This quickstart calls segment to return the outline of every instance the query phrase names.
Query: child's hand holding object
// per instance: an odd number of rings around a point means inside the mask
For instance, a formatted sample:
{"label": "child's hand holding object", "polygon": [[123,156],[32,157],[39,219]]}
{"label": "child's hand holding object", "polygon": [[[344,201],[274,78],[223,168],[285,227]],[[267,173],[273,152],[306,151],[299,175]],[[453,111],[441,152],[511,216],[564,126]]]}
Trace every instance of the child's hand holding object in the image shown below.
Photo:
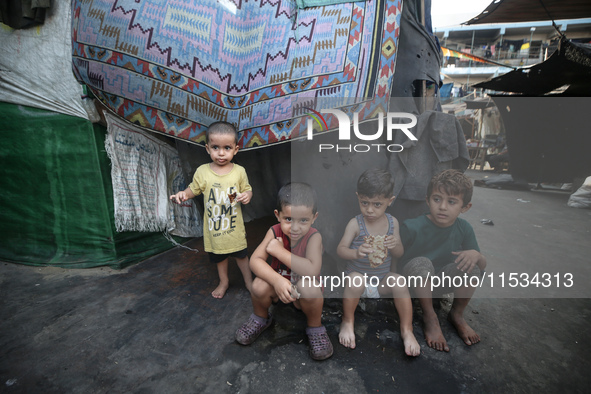
{"label": "child's hand holding object", "polygon": [[170,196],[170,200],[174,202],[175,203],[180,204],[183,202],[188,200],[188,198],[185,192],[186,191],[181,191],[176,194]]}
{"label": "child's hand holding object", "polygon": [[384,241],[384,246],[389,250],[391,250],[398,246],[399,241],[398,238],[393,235],[387,235]]}

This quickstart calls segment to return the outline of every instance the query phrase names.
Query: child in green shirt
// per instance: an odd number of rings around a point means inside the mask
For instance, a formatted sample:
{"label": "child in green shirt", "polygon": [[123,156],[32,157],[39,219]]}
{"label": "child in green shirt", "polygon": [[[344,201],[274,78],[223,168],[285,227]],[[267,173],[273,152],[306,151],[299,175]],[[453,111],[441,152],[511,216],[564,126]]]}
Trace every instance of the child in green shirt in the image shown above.
{"label": "child in green shirt", "polygon": [[[440,351],[450,351],[444,336],[432,303],[433,293],[442,294],[454,291],[454,300],[448,318],[466,344],[471,345],[480,341],[479,335],[468,325],[463,316],[464,311],[475,291],[474,281],[468,280],[473,276],[480,277],[486,266],[486,259],[481,253],[472,227],[469,223],[459,217],[460,213],[467,212],[471,207],[473,188],[471,181],[462,173],[456,170],[446,170],[432,177],[427,192],[427,201],[430,213],[414,219],[406,220],[400,227],[400,237],[405,251],[399,262],[399,268],[404,276],[409,277],[408,285],[416,284],[410,289],[419,300],[423,313],[424,331],[426,342],[430,347]],[[454,283],[462,283],[459,287],[445,286]],[[452,280],[457,277],[464,280]]]}

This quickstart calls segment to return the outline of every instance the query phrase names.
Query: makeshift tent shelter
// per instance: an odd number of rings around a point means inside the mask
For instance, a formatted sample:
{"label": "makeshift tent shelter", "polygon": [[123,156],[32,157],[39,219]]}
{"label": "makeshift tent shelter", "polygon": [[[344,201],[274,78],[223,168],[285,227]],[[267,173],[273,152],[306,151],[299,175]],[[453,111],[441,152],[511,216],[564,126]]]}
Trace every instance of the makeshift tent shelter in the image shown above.
{"label": "makeshift tent shelter", "polygon": [[[271,214],[278,186],[289,180],[307,181],[317,188],[319,195],[353,196],[357,176],[370,166],[388,168],[396,175],[399,213],[402,219],[423,211],[427,181],[436,170],[453,166],[466,169],[468,158],[461,127],[454,117],[438,112],[438,98],[417,104],[415,98],[424,94],[421,85],[439,86],[440,48],[430,29],[429,2],[414,1],[378,0],[299,9],[294,8],[292,2],[243,2],[234,9],[223,2],[209,1],[204,2],[116,1],[73,2],[73,55],[76,74],[111,111],[135,124],[176,138],[179,151],[190,176],[199,163],[207,161],[206,153],[191,145],[204,143],[204,131],[210,122],[222,120],[235,124],[241,134],[240,145],[242,152],[235,159],[247,168],[258,168],[261,172],[249,173],[256,197],[260,192],[266,198],[256,199],[244,211],[249,218]],[[377,142],[385,146],[400,145],[405,152],[375,151],[362,152],[353,150],[359,145],[340,145],[337,133],[324,132],[337,129],[340,123],[335,115],[323,113],[324,124],[314,130],[312,143],[307,137],[308,122],[315,110],[318,116],[326,108],[340,108],[352,118],[355,112],[362,121],[362,134],[376,134],[378,112],[403,112],[417,115],[418,125],[413,132],[422,137],[417,144],[410,140],[399,130],[389,141],[385,133]],[[326,204],[318,223],[319,228],[335,228],[333,221],[346,203],[346,211],[355,212],[355,199],[340,200],[339,204]],[[337,147],[331,152],[319,152],[319,145]],[[340,235],[327,235],[329,245]],[[302,139],[282,148],[279,143]],[[255,155],[248,151],[264,149]]]}
{"label": "makeshift tent shelter", "polygon": [[[460,126],[454,117],[440,113],[436,94],[428,100],[420,101],[430,87],[439,87],[440,48],[430,29],[428,1],[417,1],[379,0],[296,10],[292,2],[270,1],[233,3],[212,1],[100,1],[86,2],[73,0],[72,5],[72,54],[75,73],[114,115],[153,132],[174,137],[187,176],[191,175],[198,164],[208,160],[202,147],[205,127],[215,119],[234,122],[241,132],[240,146],[244,150],[235,159],[247,168],[256,196],[245,210],[246,217],[253,218],[271,214],[277,189],[288,180],[307,181],[316,188],[320,197],[318,226],[324,234],[326,250],[333,250],[344,226],[342,222],[357,212],[354,190],[358,175],[369,167],[387,168],[396,176],[399,218],[403,219],[423,209],[427,181],[436,170],[452,167],[467,168],[468,156]],[[350,117],[356,112],[360,119],[359,134],[372,137],[373,147],[355,133],[349,149],[338,149],[340,120],[325,113],[325,128],[313,130],[313,140],[306,139],[313,110],[320,112],[327,107],[344,109]],[[381,120],[377,114],[390,111],[411,114],[418,120],[412,131],[418,138],[415,142],[399,128],[394,133],[376,132]],[[318,152],[320,144],[338,146],[330,152]],[[403,153],[386,147],[403,147]],[[367,144],[373,151],[360,152]]]}
{"label": "makeshift tent shelter", "polygon": [[0,196],[2,226],[0,230],[0,260],[32,265],[49,265],[71,268],[87,268],[104,265],[120,268],[139,261],[170,248],[172,244],[159,233],[125,232],[116,232],[109,160],[104,149],[105,128],[83,119],[35,108],[0,102],[0,118],[2,141],[0,148],[2,189]]}
{"label": "makeshift tent shelter", "polygon": [[2,189],[0,216],[3,225],[0,230],[0,259],[23,264],[84,268],[105,265],[121,268],[174,246],[158,232],[117,232],[115,226],[114,205],[110,163],[105,151],[106,127],[90,122],[99,119],[91,101],[84,98],[84,91],[71,72],[70,6],[65,2],[54,2],[42,27],[26,30],[14,30],[4,26],[0,30],[0,129],[3,143],[0,147]]}
{"label": "makeshift tent shelter", "polygon": [[[507,133],[507,143],[509,151],[511,173],[517,179],[530,182],[571,182],[576,178],[584,178],[591,173],[591,157],[588,153],[591,142],[591,138],[587,130],[589,101],[588,97],[591,86],[591,45],[571,42],[563,34],[558,49],[544,62],[528,67],[527,66],[473,86],[495,92],[494,100],[501,113]],[[570,17],[578,18],[591,16],[591,4],[586,1],[544,1],[537,4],[531,1],[510,1],[506,0],[496,5],[491,4],[489,13],[467,23],[514,22],[537,20],[560,19]]]}

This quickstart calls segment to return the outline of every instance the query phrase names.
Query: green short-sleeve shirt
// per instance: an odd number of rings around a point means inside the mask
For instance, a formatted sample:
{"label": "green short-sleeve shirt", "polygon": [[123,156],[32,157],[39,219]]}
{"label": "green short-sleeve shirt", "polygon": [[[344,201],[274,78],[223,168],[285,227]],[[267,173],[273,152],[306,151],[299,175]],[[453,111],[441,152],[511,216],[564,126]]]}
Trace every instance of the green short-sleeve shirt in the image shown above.
{"label": "green short-sleeve shirt", "polygon": [[404,247],[404,253],[398,265],[397,269],[400,273],[405,264],[415,257],[425,257],[430,259],[434,266],[436,272],[438,272],[446,265],[452,263],[456,257],[451,251],[474,250],[480,251],[473,228],[465,219],[457,218],[453,225],[443,228],[437,226],[425,215],[412,219],[406,220],[400,227],[400,235],[401,241]]}

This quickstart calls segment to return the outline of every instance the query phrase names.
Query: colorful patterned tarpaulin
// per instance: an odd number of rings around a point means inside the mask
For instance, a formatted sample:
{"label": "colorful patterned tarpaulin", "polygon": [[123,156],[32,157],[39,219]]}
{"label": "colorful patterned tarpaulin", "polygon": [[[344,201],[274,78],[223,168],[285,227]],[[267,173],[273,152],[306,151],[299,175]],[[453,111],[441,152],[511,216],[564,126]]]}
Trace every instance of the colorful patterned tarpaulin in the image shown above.
{"label": "colorful patterned tarpaulin", "polygon": [[[318,109],[317,100],[321,98],[388,98],[393,77],[402,4],[401,0],[376,0],[297,10],[293,1],[269,0],[252,1],[226,0],[73,0],[73,64],[75,73],[109,109],[129,121],[144,127],[195,143],[204,144],[206,126],[219,119],[236,125],[241,133],[240,148],[247,149],[286,141],[304,135],[310,107]],[[373,113],[385,100],[368,101],[364,112]]]}

